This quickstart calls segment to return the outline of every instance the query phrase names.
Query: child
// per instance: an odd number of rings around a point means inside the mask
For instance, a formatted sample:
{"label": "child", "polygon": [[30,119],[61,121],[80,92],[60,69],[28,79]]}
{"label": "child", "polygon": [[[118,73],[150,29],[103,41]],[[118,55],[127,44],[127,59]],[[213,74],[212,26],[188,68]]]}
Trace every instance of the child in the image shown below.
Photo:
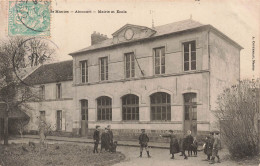
{"label": "child", "polygon": [[107,127],[106,129],[105,127],[105,133],[104,131],[101,135],[101,153],[104,148],[106,150],[104,151],[109,151],[110,137],[108,131]]}
{"label": "child", "polygon": [[220,145],[219,132],[217,131],[216,133],[215,131],[214,140],[212,153],[212,156],[210,164],[214,164],[215,162],[215,157],[217,157],[218,161],[216,162],[220,163],[220,158],[218,154],[218,152],[220,149]]}
{"label": "child", "polygon": [[192,146],[191,146],[193,142],[193,135],[192,137],[191,132],[189,129],[187,132],[187,135],[185,139],[186,139],[187,148],[188,152],[188,156],[191,156],[192,154]]}
{"label": "child", "polygon": [[194,154],[195,157],[197,157],[197,153],[198,143],[196,139],[196,138],[195,136],[193,142],[192,146],[192,150]]}
{"label": "child", "polygon": [[117,145],[117,141],[114,141],[111,147],[110,151],[111,153],[115,153],[116,151]]}
{"label": "child", "polygon": [[142,132],[139,137],[140,151],[140,156],[139,156],[141,159],[142,155],[143,149],[144,147],[147,153],[148,158],[152,158],[151,157],[149,153],[148,146],[149,138],[147,134],[145,133],[145,129],[141,129],[141,133]]}
{"label": "child", "polygon": [[98,153],[98,147],[100,138],[100,134],[99,127],[101,127],[97,125],[96,127],[96,131],[95,129],[93,137],[94,141],[94,148],[93,153]]}
{"label": "child", "polygon": [[185,153],[186,148],[187,150],[187,145],[186,141],[185,136],[186,135],[182,134],[179,140],[180,149],[181,155],[179,156],[184,156],[184,159],[188,159],[187,155]]}
{"label": "child", "polygon": [[169,137],[170,139],[170,154],[172,155],[171,159],[174,159],[174,154],[179,152],[179,144],[175,134],[174,135],[173,130],[169,130],[169,134],[160,135],[160,136],[165,137]]}

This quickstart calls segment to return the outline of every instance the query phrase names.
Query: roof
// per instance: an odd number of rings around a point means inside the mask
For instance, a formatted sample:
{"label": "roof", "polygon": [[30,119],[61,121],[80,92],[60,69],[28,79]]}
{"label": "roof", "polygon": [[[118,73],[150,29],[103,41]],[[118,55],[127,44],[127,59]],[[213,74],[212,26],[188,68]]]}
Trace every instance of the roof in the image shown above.
{"label": "roof", "polygon": [[67,61],[65,61],[48,64],[43,65],[39,67],[33,72],[24,79],[24,82],[28,84],[41,84],[58,82],[67,81],[71,81],[73,78],[73,61],[71,60]]}
{"label": "roof", "polygon": [[[116,46],[121,44],[130,43],[146,39],[150,39],[169,34],[173,34],[183,32],[189,30],[193,30],[205,27],[208,27],[213,29],[218,32],[221,36],[223,36],[228,40],[230,41],[239,48],[242,49],[242,47],[231,39],[229,38],[221,32],[217,30],[217,29],[210,25],[205,25],[191,19],[187,19],[189,20],[185,20],[164,25],[154,27],[152,30],[156,31],[155,32],[153,35],[148,37],[130,41],[119,43],[113,43],[113,38],[110,38],[99,43],[82,49],[71,53],[68,55],[75,55],[81,53],[109,47]],[[118,30],[112,34],[113,36],[117,34],[123,28],[130,25],[138,27],[138,26],[139,25],[126,24]],[[145,26],[139,26],[143,28]]]}

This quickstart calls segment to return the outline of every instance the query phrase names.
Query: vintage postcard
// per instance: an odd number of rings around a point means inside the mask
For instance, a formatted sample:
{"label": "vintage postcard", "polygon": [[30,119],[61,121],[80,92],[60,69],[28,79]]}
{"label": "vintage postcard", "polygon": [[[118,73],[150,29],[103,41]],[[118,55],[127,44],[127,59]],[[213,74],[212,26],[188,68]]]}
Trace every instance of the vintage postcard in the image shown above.
{"label": "vintage postcard", "polygon": [[0,0],[0,166],[33,166],[58,165],[71,166],[108,165],[123,166],[142,165],[146,166],[189,165],[195,166],[212,164],[225,165],[260,165],[260,56],[259,52],[260,42],[260,1],[232,0],[123,0]]}

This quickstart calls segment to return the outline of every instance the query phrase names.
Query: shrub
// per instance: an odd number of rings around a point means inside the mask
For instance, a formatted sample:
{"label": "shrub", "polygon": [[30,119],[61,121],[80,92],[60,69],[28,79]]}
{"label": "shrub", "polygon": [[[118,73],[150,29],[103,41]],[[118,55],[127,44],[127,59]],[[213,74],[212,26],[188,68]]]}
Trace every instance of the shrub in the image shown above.
{"label": "shrub", "polygon": [[259,80],[242,80],[239,84],[227,89],[219,96],[217,101],[218,107],[217,111],[214,113],[220,122],[220,127],[221,133],[223,140],[227,147],[230,153],[234,157],[238,157],[253,156],[258,155],[259,151],[259,140],[258,131],[257,124],[258,126],[259,108]]}

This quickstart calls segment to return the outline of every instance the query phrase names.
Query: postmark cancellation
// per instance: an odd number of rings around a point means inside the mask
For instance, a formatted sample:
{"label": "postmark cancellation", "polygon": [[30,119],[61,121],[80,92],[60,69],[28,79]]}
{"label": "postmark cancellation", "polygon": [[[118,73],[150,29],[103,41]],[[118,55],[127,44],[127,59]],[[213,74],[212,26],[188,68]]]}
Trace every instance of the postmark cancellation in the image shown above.
{"label": "postmark cancellation", "polygon": [[9,1],[8,24],[8,35],[11,36],[21,35],[24,36],[50,36],[50,22],[51,24],[50,15],[51,1],[39,1],[35,0],[31,1],[25,0],[19,0],[15,1]]}

